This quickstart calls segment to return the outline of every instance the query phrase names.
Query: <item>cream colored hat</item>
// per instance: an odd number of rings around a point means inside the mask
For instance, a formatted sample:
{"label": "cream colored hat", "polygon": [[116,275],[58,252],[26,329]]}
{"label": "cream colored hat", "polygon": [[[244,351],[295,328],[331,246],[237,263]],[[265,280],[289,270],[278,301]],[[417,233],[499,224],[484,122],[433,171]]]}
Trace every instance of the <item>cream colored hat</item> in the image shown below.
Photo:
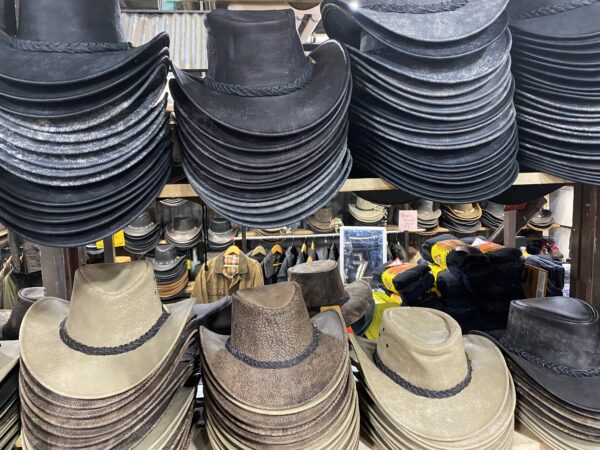
{"label": "cream colored hat", "polygon": [[362,222],[369,223],[374,223],[379,221],[385,217],[386,213],[386,207],[383,205],[375,204],[360,197],[356,196],[356,203],[352,204],[348,204],[348,211],[354,218]]}
{"label": "cream colored hat", "polygon": [[19,359],[19,341],[0,341],[0,382],[7,376],[16,365]]}
{"label": "cream colored hat", "polygon": [[75,275],[71,302],[49,297],[38,300],[25,315],[20,332],[21,358],[23,363],[33,377],[45,388],[62,396],[80,399],[98,399],[117,395],[133,388],[145,380],[156,370],[172,351],[189,318],[194,301],[191,299],[163,306],[158,295],[152,263],[146,261],[139,261],[127,264],[100,264],[81,267]]}
{"label": "cream colored hat", "polygon": [[514,392],[509,373],[501,353],[489,339],[473,335],[462,336],[460,327],[454,319],[440,311],[424,308],[389,308],[384,312],[378,342],[370,341],[351,335],[351,340],[366,387],[376,405],[393,424],[415,440],[455,443],[462,440],[471,440],[504,418],[508,401],[510,410],[507,416],[511,418],[514,407]]}

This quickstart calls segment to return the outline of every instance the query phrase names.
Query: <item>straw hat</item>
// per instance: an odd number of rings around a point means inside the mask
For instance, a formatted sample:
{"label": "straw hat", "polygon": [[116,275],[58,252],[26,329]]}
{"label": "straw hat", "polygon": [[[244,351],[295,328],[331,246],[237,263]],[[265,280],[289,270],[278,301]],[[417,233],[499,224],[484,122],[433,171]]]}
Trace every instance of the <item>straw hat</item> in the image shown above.
{"label": "straw hat", "polygon": [[81,267],[76,273],[70,302],[50,297],[40,299],[30,308],[22,323],[20,338],[22,361],[34,379],[47,390],[63,396],[80,399],[97,399],[117,395],[137,386],[152,374],[169,355],[187,323],[194,300],[188,300],[163,306],[157,293],[153,265],[145,260],[126,264],[100,264]]}
{"label": "straw hat", "polygon": [[348,210],[352,217],[363,223],[374,223],[378,222],[384,218],[386,214],[386,210],[385,206],[373,203],[360,197],[356,196],[356,202],[353,204],[348,204]]}

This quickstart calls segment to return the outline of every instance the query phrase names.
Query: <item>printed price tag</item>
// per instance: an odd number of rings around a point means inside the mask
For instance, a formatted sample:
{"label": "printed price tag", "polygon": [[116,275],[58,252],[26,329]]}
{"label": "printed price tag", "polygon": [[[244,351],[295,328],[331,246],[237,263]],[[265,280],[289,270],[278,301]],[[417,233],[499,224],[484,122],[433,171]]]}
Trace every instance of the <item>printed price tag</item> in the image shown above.
{"label": "printed price tag", "polygon": [[398,224],[399,230],[412,232],[418,230],[418,225],[417,210],[399,210]]}

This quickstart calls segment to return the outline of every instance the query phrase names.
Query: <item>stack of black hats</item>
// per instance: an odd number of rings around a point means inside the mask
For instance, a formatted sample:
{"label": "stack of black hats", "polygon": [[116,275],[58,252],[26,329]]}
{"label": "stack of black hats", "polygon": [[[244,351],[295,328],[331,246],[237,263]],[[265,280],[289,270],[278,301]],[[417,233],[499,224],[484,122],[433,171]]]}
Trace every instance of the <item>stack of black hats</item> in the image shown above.
{"label": "stack of black hats", "polygon": [[520,424],[534,434],[550,448],[563,450],[580,449],[597,449],[600,435],[600,351],[598,344],[600,336],[600,315],[595,308],[578,299],[561,297],[551,297],[539,299],[517,300],[511,304],[508,322],[505,330],[490,333],[504,354],[516,388],[517,396],[516,417]]}
{"label": "stack of black hats", "polygon": [[234,239],[238,231],[237,225],[233,225],[229,220],[221,217],[215,217],[210,219],[209,223],[208,238],[210,249],[219,251],[225,249],[234,243]]}
{"label": "stack of black hats", "polygon": [[151,251],[159,243],[161,236],[161,230],[160,223],[155,222],[150,211],[145,211],[124,229],[125,247],[128,253],[142,255]]}
{"label": "stack of black hats", "polygon": [[171,244],[175,246],[177,250],[182,251],[188,250],[196,246],[200,241],[202,237],[202,226],[195,221],[193,217],[185,216],[187,217],[175,217],[172,224],[165,227],[165,239]]}
{"label": "stack of black hats", "polygon": [[485,2],[454,0],[434,2],[413,2],[326,0],[322,5],[323,24],[328,35],[345,43],[351,56],[354,85],[350,115],[349,148],[357,165],[410,193],[432,200],[449,203],[461,203],[487,199],[506,190],[518,175],[516,126],[512,97],[514,86],[510,70],[511,33],[508,29],[507,0],[492,0]]}
{"label": "stack of black hats", "polygon": [[347,108],[350,100],[351,80],[348,56],[340,44],[333,41],[324,43],[306,57],[296,30],[294,11],[230,11],[219,9],[207,14],[208,48],[208,75],[200,79],[175,67],[170,89],[175,99],[178,136],[181,142],[183,167],[193,188],[212,209],[234,222],[254,228],[271,228],[286,225],[305,218],[326,204],[340,188],[348,176],[352,161],[347,146]]}
{"label": "stack of black hats", "polygon": [[537,214],[528,221],[528,226],[533,229],[537,231],[543,231],[549,229],[555,222],[551,211],[547,209],[542,208]]}
{"label": "stack of black hats", "polygon": [[19,342],[15,340],[9,341],[0,341],[0,448],[5,449],[12,449],[20,434],[21,425],[20,418],[20,404],[18,392],[18,371],[19,349]]}
{"label": "stack of black hats", "polygon": [[503,225],[504,221],[504,205],[494,202],[488,201],[481,204],[482,211],[482,215],[481,220],[483,224],[493,230],[498,228]]}
{"label": "stack of black hats", "polygon": [[31,241],[51,246],[78,246],[101,239],[124,227],[151,203],[166,181],[170,171],[170,137],[167,125],[166,100],[163,93],[168,67],[168,36],[162,33],[148,43],[136,48],[124,41],[119,19],[119,0],[100,0],[85,3],[75,0],[30,0],[19,5],[19,25],[16,36],[0,35],[0,111],[0,219],[11,229]]}
{"label": "stack of black hats", "polygon": [[519,158],[522,165],[585,183],[600,184],[600,53],[600,4],[593,1],[570,0],[559,2],[548,0],[513,0],[509,7],[511,29],[514,35],[513,70],[517,84],[515,99],[518,115],[520,146]]}
{"label": "stack of black hats", "polygon": [[154,258],[151,260],[154,265],[154,271],[159,295],[162,300],[169,300],[179,297],[186,290],[189,277],[187,258],[183,256],[179,256],[174,246],[170,244],[160,244],[154,250]]}
{"label": "stack of black hats", "polygon": [[426,233],[435,231],[438,227],[440,218],[442,213],[438,204],[430,200],[421,199],[415,201],[410,204],[411,209],[417,210],[417,217],[419,229],[425,230]]}

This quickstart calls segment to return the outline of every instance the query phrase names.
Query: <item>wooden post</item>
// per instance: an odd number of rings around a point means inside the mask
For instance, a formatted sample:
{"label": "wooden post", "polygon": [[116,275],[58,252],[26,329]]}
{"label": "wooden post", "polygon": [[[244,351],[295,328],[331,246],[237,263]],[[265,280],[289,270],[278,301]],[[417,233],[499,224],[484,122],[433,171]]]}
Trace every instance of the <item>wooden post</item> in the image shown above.
{"label": "wooden post", "polygon": [[47,297],[48,296],[69,300],[72,291],[74,274],[81,264],[79,248],[55,248],[40,246],[40,254],[42,269],[42,278]]}
{"label": "wooden post", "polygon": [[573,222],[571,237],[571,296],[587,301],[597,308],[600,308],[600,257],[598,239],[600,239],[600,188],[581,184],[577,184],[575,188]]}
{"label": "wooden post", "polygon": [[103,240],[104,246],[104,262],[107,263],[114,263],[115,261],[115,249],[114,245],[113,236],[111,235]]}
{"label": "wooden post", "polygon": [[517,221],[517,210],[510,210],[504,212],[504,234],[503,245],[509,247],[515,247],[516,243]]}

